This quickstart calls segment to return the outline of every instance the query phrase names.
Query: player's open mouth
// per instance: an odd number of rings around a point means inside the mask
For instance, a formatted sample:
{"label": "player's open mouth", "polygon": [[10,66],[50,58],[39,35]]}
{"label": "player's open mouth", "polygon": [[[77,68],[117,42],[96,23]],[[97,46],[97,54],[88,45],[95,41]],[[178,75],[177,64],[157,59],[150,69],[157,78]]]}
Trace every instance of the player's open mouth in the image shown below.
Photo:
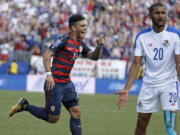
{"label": "player's open mouth", "polygon": [[80,32],[81,38],[85,38],[84,37],[86,33],[86,31],[82,31]]}
{"label": "player's open mouth", "polygon": [[164,22],[164,20],[156,20],[159,22]]}
{"label": "player's open mouth", "polygon": [[87,32],[85,31],[81,31],[81,34],[85,34]]}

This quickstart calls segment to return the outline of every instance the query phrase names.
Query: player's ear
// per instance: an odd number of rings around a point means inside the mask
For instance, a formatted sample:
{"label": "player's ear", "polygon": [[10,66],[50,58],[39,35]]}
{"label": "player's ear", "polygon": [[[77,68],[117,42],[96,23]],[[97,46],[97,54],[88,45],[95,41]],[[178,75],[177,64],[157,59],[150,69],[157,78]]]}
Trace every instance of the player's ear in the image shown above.
{"label": "player's ear", "polygon": [[75,24],[71,26],[71,29],[74,33],[76,30],[76,24]]}
{"label": "player's ear", "polygon": [[74,26],[71,26],[70,30],[71,28],[71,31],[75,31],[75,30]]}

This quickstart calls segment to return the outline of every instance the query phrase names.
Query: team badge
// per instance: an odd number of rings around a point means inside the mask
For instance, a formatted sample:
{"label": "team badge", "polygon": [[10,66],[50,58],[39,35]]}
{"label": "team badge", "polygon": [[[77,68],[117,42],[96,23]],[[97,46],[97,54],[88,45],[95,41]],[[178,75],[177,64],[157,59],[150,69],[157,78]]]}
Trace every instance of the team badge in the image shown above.
{"label": "team badge", "polygon": [[164,40],[163,46],[164,45],[166,47],[168,47],[170,44],[168,40]]}
{"label": "team badge", "polygon": [[55,110],[55,106],[51,106],[51,111],[54,112]]}

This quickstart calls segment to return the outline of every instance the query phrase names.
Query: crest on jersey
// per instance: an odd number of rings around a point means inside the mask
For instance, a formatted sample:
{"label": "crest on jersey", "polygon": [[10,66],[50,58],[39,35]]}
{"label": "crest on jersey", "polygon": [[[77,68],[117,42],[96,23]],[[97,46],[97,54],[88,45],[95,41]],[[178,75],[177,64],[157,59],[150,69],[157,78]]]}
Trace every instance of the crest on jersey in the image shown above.
{"label": "crest on jersey", "polygon": [[54,112],[55,110],[55,106],[51,106],[51,111]]}
{"label": "crest on jersey", "polygon": [[166,47],[167,47],[171,44],[170,43],[168,40],[164,40],[163,46],[164,45]]}

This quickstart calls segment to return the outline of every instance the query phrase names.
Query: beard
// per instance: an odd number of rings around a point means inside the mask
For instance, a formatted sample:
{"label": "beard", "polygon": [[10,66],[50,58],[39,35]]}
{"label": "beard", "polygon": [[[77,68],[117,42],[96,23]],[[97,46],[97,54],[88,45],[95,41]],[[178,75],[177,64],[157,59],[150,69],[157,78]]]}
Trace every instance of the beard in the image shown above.
{"label": "beard", "polygon": [[162,28],[160,27],[165,27],[166,23],[166,21],[165,20],[161,21],[156,20],[152,20],[154,26],[155,25],[157,27]]}

